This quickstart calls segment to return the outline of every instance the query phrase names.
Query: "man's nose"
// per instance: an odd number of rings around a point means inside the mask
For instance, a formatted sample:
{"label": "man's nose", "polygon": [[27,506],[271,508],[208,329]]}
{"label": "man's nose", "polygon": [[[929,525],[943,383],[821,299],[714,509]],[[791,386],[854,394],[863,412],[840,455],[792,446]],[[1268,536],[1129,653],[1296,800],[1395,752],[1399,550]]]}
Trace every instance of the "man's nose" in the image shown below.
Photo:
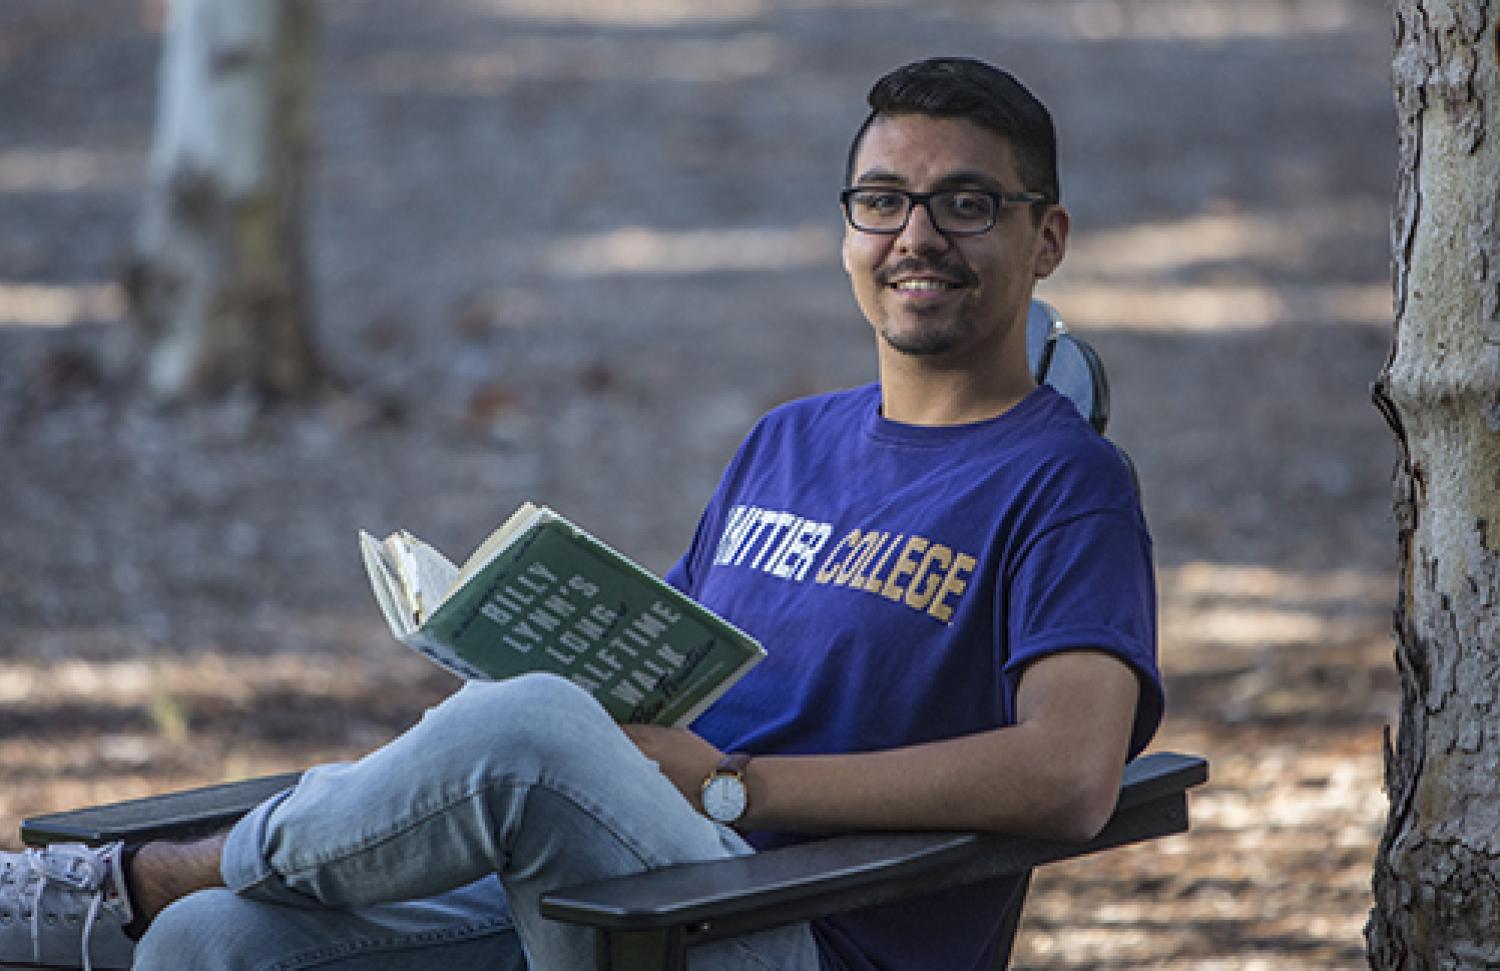
{"label": "man's nose", "polygon": [[928,202],[914,203],[910,212],[905,226],[897,238],[897,248],[906,252],[919,252],[948,249],[951,244],[949,238],[938,229],[933,219]]}

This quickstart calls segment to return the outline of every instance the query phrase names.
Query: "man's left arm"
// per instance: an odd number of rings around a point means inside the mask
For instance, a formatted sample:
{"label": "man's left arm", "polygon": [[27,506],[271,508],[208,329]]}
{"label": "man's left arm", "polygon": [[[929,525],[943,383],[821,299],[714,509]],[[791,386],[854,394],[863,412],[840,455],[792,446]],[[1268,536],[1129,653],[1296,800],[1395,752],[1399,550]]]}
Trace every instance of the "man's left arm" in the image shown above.
{"label": "man's left arm", "polygon": [[[1016,693],[1016,724],[952,739],[873,752],[841,755],[771,755],[755,757],[745,773],[750,802],[739,828],[810,832],[893,829],[983,830],[1049,838],[1088,839],[1104,826],[1114,809],[1141,691],[1137,674],[1120,659],[1102,651],[1072,650],[1044,656],[1026,667]],[[631,725],[625,731],[700,810],[699,788],[723,754],[687,730]]]}

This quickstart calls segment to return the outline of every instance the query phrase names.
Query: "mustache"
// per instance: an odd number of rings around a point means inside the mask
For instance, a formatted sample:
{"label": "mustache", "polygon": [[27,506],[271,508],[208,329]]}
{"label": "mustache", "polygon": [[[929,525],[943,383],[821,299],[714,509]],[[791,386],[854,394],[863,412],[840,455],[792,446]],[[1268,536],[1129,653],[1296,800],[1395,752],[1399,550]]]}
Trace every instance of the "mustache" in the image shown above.
{"label": "mustache", "polygon": [[876,272],[876,280],[883,286],[888,286],[899,277],[915,275],[935,276],[947,282],[960,286],[972,286],[978,282],[977,275],[959,260],[940,260],[916,258],[905,258]]}

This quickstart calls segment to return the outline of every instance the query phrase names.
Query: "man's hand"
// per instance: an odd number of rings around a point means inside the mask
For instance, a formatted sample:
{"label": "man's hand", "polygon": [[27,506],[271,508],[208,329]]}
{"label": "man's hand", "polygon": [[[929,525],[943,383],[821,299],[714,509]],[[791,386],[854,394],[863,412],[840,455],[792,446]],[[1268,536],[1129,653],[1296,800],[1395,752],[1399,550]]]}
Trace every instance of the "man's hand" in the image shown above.
{"label": "man's hand", "polygon": [[621,727],[644,755],[657,763],[660,769],[694,807],[702,811],[701,798],[701,785],[723,758],[723,753],[700,737],[685,729],[645,724],[628,724]]}

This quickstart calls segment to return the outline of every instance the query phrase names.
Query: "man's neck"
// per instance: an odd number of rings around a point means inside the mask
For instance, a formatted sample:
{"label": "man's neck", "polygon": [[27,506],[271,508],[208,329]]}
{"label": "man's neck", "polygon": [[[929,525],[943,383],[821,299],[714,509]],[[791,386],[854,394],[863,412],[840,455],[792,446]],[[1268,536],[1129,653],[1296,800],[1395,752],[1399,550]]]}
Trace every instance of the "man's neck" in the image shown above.
{"label": "man's neck", "polygon": [[991,419],[1013,408],[1037,386],[1028,370],[1011,368],[1000,372],[977,372],[966,368],[938,369],[907,358],[881,361],[882,415],[889,420],[906,424],[934,426],[966,424]]}

